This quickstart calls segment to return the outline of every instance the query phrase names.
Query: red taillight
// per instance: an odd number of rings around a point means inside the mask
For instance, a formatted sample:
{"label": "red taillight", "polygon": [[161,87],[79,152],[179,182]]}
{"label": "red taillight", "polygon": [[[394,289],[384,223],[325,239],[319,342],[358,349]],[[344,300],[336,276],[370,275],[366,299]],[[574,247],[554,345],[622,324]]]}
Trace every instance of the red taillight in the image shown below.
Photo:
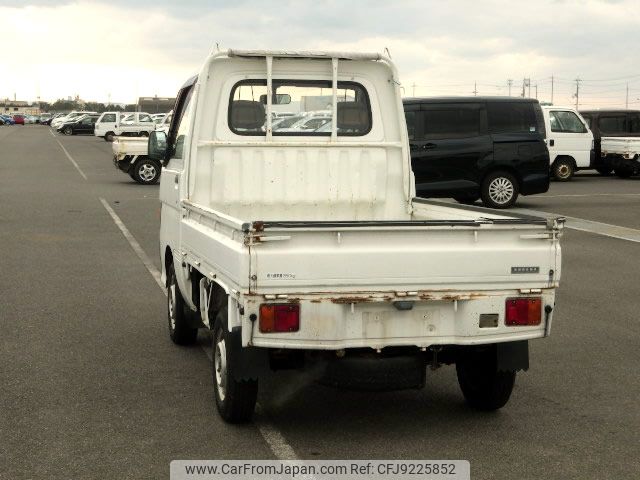
{"label": "red taillight", "polygon": [[260,317],[259,322],[261,333],[282,332],[294,332],[299,330],[299,305],[295,304],[262,304],[260,307]]}
{"label": "red taillight", "polygon": [[541,298],[513,298],[511,299],[507,299],[506,303],[505,324],[508,326],[531,326],[540,325],[542,316]]}

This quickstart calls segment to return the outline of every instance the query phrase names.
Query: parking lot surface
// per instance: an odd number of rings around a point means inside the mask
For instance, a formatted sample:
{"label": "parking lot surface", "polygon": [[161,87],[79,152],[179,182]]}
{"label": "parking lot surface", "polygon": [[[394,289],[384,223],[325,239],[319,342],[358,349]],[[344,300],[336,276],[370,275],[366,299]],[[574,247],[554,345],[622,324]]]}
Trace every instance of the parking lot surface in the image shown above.
{"label": "parking lot surface", "polygon": [[[503,410],[489,414],[472,411],[464,404],[452,366],[428,372],[425,390],[366,394],[323,387],[295,373],[277,373],[261,385],[260,409],[252,425],[228,426],[217,415],[213,395],[208,337],[202,333],[198,347],[173,346],[166,332],[165,295],[131,245],[132,238],[155,268],[160,269],[158,186],[140,186],[112,166],[109,143],[91,136],[60,137],[42,126],[0,127],[0,243],[3,248],[0,284],[1,356],[0,479],[63,478],[167,478],[171,459],[305,458],[309,459],[468,459],[474,479],[638,479],[640,434],[640,384],[639,243],[606,235],[607,225],[625,227],[640,235],[640,178],[624,180],[583,172],[568,183],[553,182],[548,194],[521,198],[516,207],[594,222],[593,232],[568,228],[563,239],[563,270],[551,338],[531,342],[530,371],[519,374],[511,401]],[[118,227],[105,202],[122,224]]]}

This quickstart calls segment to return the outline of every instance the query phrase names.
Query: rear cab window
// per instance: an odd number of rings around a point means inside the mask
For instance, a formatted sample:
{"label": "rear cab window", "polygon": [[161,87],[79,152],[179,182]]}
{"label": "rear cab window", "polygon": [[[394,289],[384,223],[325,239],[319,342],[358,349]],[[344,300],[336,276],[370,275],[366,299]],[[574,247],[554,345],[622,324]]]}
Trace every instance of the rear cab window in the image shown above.
{"label": "rear cab window", "polygon": [[[331,136],[332,108],[332,85],[330,81],[318,80],[274,80],[272,82],[273,89],[272,100],[272,113],[286,114],[285,118],[272,118],[272,136]],[[228,123],[231,131],[237,135],[266,136],[266,117],[267,91],[266,80],[259,80],[244,80],[235,84],[231,91],[228,113]],[[355,82],[337,82],[337,136],[364,136],[372,129],[372,116],[369,96],[364,86]]]}

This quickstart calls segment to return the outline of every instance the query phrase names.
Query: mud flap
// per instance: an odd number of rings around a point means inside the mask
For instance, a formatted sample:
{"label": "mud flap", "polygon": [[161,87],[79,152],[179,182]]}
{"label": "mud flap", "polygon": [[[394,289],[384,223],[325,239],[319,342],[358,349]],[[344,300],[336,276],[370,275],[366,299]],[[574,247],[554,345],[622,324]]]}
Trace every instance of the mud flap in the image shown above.
{"label": "mud flap", "polygon": [[263,348],[249,347],[242,347],[241,329],[237,327],[227,334],[227,345],[229,358],[234,358],[234,365],[232,371],[234,377],[237,381],[250,380],[257,380],[268,371],[269,361],[268,350]]}
{"label": "mud flap", "polygon": [[525,371],[529,369],[529,359],[528,340],[520,341],[501,343],[496,344],[496,349],[497,371]]}

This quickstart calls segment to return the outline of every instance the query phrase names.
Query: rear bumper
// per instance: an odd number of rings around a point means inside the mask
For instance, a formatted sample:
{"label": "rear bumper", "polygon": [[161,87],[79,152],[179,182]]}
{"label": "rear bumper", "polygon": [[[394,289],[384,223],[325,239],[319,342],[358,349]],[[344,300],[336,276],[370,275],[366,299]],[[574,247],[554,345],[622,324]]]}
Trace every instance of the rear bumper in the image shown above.
{"label": "rear bumper", "polygon": [[[544,306],[554,306],[555,294],[553,287],[534,294],[522,294],[518,291],[484,292],[458,292],[454,295],[449,294],[419,295],[412,297],[394,298],[393,294],[328,298],[322,295],[307,295],[279,300],[265,301],[262,296],[245,296],[242,324],[243,346],[251,346],[271,348],[329,350],[366,347],[376,349],[392,346],[413,346],[424,348],[434,345],[475,345],[517,341],[544,337],[549,334],[553,314],[545,315]],[[250,319],[252,314],[258,318],[260,303],[298,303],[300,307],[300,328],[298,332],[276,333],[260,333],[258,319],[253,324]],[[505,301],[515,297],[541,297],[543,308],[539,326],[505,326]],[[412,310],[398,310],[394,305],[394,301],[413,301]],[[493,316],[497,321],[490,326],[480,326],[480,314]]]}
{"label": "rear bumper", "polygon": [[529,195],[543,193],[547,192],[549,188],[549,176],[548,171],[544,173],[541,172],[539,173],[528,174],[523,176],[520,191],[521,195]]}

